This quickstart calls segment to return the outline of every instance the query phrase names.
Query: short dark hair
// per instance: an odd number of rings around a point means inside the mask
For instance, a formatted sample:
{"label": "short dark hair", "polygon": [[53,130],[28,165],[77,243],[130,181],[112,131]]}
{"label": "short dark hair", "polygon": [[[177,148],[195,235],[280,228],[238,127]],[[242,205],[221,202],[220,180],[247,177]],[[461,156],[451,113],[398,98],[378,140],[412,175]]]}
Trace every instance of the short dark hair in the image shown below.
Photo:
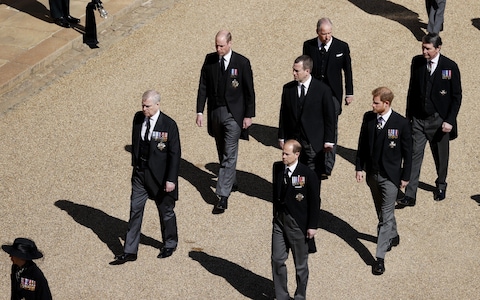
{"label": "short dark hair", "polygon": [[432,45],[436,48],[438,48],[442,45],[442,41],[441,38],[438,33],[429,33],[422,37],[422,43],[429,44],[434,44]]}
{"label": "short dark hair", "polygon": [[313,67],[313,61],[311,57],[307,55],[301,55],[295,59],[295,63],[299,63],[302,62],[303,64],[303,69],[306,70],[308,70],[307,69],[311,71]]}

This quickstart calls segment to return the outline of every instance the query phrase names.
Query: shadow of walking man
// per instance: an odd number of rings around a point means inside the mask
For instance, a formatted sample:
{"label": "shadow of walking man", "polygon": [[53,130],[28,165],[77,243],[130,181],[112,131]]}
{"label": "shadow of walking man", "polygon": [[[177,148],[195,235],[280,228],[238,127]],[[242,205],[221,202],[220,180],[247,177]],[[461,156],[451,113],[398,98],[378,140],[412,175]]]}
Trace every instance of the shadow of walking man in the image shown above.
{"label": "shadow of walking man", "polygon": [[[236,173],[237,175],[238,191],[247,195],[253,197],[259,198],[268,202],[272,202],[272,183],[259,176],[258,175],[243,171],[237,169]],[[204,166],[212,172],[218,176],[220,164],[216,163],[208,163]]]}
{"label": "shadow of walking man", "polygon": [[274,294],[273,291],[274,290],[273,281],[257,274],[223,258],[213,256],[201,251],[189,251],[189,257],[198,262],[208,271],[213,274],[222,277],[233,287],[244,296],[250,299],[264,299],[269,298]]}
{"label": "shadow of walking man", "polygon": [[8,6],[28,14],[43,21],[50,23],[54,22],[52,18],[50,18],[50,10],[41,3],[35,0],[24,1],[14,0],[0,0],[0,4],[4,4]]}
{"label": "shadow of walking man", "polygon": [[378,239],[374,236],[358,232],[358,231],[345,221],[325,210],[321,210],[320,214],[320,218],[319,227],[327,231],[336,235],[341,238],[351,247],[355,250],[365,263],[367,265],[371,266],[375,261],[375,259],[370,252],[366,247],[360,240],[361,239],[372,242],[376,243]]}
{"label": "shadow of walking man", "polygon": [[390,20],[395,21],[399,23],[405,27],[410,30],[417,40],[420,41],[425,34],[424,28],[426,28],[426,24],[420,21],[418,13],[414,12],[403,6],[386,0],[348,0],[353,4],[364,11],[369,14],[381,16]]}
{"label": "shadow of walking man", "polygon": [[[128,226],[128,222],[122,220],[111,216],[100,210],[95,208],[80,204],[78,204],[68,200],[59,200],[55,202],[55,206],[66,212],[79,224],[91,229],[98,237],[111,250],[113,254],[123,253],[123,246],[120,241],[120,239],[124,239]],[[157,240],[142,234],[140,240],[140,244],[148,245],[158,249],[162,248],[162,243]]]}

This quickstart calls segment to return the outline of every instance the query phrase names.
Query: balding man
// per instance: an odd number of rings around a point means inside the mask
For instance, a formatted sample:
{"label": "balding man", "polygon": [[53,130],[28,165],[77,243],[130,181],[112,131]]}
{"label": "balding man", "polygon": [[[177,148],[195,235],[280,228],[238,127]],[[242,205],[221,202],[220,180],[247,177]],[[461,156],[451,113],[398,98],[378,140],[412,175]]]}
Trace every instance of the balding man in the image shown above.
{"label": "balding man", "polygon": [[252,123],[252,119],[255,115],[255,98],[252,69],[249,60],[242,55],[232,51],[232,37],[230,32],[223,30],[216,33],[215,42],[216,52],[211,53],[206,56],[201,72],[197,100],[197,111],[196,124],[201,128],[204,124],[203,112],[206,102],[208,114],[208,132],[215,140],[220,166],[216,188],[216,193],[219,199],[212,213],[223,213],[228,205],[228,198],[233,188],[236,184],[236,166],[238,154],[238,146],[240,138],[248,140],[248,129]]}
{"label": "balding man", "polygon": [[285,263],[288,257],[289,249],[291,249],[296,270],[297,286],[294,299],[305,299],[309,272],[308,267],[308,258],[309,252],[314,252],[314,237],[317,231],[320,211],[320,200],[318,180],[315,172],[305,165],[298,161],[302,147],[297,140],[288,140],[283,143],[282,160],[273,164],[273,210],[272,251],[271,260],[276,299],[282,300],[290,298],[287,286],[287,271]]}
{"label": "balding man", "polygon": [[[329,86],[332,90],[333,102],[335,106],[335,113],[337,120],[342,110],[343,86],[343,77],[345,82],[344,86],[346,94],[345,99],[345,104],[349,105],[354,99],[352,68],[349,45],[345,42],[333,37],[332,32],[333,22],[328,18],[322,18],[318,20],[316,29],[317,37],[304,42],[303,47],[303,54],[310,56],[313,60],[312,76]],[[325,173],[323,177],[331,175],[335,163],[336,145],[335,145],[331,151],[326,153],[325,158]],[[336,144],[337,140],[338,131],[336,126],[335,131],[335,139],[333,142]]]}
{"label": "balding man", "polygon": [[136,260],[141,232],[141,227],[145,205],[148,198],[154,200],[160,216],[160,227],[163,240],[163,246],[157,258],[165,258],[171,256],[177,247],[178,239],[176,217],[174,210],[175,202],[178,198],[178,176],[181,153],[179,134],[177,125],[175,121],[160,111],[160,96],[158,92],[149,89],[142,95],[142,110],[136,113],[133,121],[132,138],[132,167],[133,165],[130,215],[124,248],[124,253],[116,256],[110,264],[117,265]]}

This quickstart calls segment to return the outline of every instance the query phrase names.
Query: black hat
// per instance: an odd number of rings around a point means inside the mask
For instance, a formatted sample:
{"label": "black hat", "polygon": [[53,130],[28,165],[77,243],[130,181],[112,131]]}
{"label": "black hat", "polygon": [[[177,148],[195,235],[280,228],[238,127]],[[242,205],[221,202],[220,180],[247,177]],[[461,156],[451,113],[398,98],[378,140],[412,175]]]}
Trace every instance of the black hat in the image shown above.
{"label": "black hat", "polygon": [[37,259],[43,257],[43,253],[39,252],[35,244],[32,240],[24,238],[15,238],[13,245],[2,245],[2,249],[6,252],[12,256],[17,257],[21,259],[28,260]]}

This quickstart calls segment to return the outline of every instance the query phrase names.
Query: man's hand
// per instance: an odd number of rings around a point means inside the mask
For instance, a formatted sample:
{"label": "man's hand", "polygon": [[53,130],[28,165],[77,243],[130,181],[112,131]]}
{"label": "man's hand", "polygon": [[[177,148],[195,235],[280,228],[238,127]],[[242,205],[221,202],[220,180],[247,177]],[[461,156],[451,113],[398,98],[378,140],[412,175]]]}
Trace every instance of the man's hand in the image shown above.
{"label": "man's hand", "polygon": [[446,122],[443,122],[442,125],[442,131],[446,133],[452,132],[451,131],[453,128],[454,127],[450,124]]}
{"label": "man's hand", "polygon": [[346,96],[345,100],[345,104],[347,105],[351,104],[354,100],[354,96]]}
{"label": "man's hand", "polygon": [[402,189],[406,187],[408,185],[409,181],[407,181],[401,180],[400,188],[402,188]]}
{"label": "man's hand", "polygon": [[175,188],[175,183],[167,181],[166,180],[165,187],[164,191],[166,192],[170,192],[174,190]]}
{"label": "man's hand", "polygon": [[315,235],[317,231],[317,229],[308,229],[307,232],[307,237],[308,239],[312,239]]}
{"label": "man's hand", "polygon": [[356,180],[357,182],[361,182],[363,179],[363,171],[356,171]]}
{"label": "man's hand", "polygon": [[279,142],[279,148],[282,149],[283,149],[283,148],[285,141],[282,139],[280,139]]}
{"label": "man's hand", "polygon": [[196,123],[198,127],[202,127],[203,125],[203,114],[197,114],[196,121]]}
{"label": "man's hand", "polygon": [[331,143],[324,143],[324,152],[327,153],[333,151],[333,146],[335,146]]}
{"label": "man's hand", "polygon": [[245,129],[249,128],[252,124],[252,118],[244,118],[243,121],[243,129]]}

